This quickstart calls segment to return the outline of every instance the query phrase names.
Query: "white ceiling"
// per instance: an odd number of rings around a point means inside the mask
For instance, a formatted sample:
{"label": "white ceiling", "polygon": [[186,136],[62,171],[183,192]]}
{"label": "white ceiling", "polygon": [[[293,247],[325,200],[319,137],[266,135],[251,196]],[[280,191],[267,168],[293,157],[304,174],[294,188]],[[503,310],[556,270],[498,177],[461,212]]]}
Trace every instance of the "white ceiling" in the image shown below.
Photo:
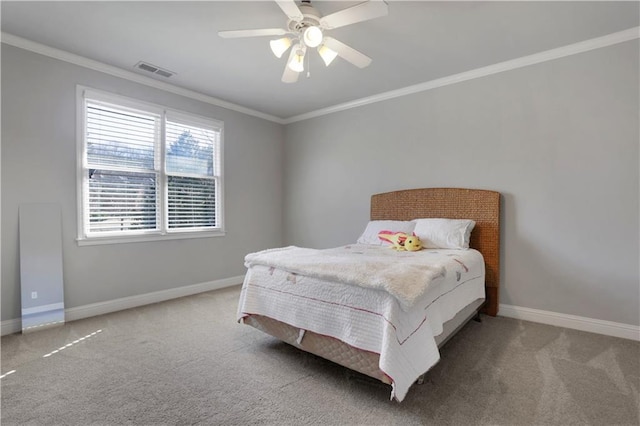
{"label": "white ceiling", "polygon": [[[294,85],[280,82],[286,57],[275,59],[269,48],[270,37],[223,39],[216,34],[221,30],[286,27],[287,18],[274,1],[203,1],[189,2],[145,1],[141,2],[61,1],[31,2],[2,0],[1,5],[1,27],[3,32],[150,77],[133,66],[141,60],[178,73],[171,78],[153,77],[159,80],[280,118],[287,118],[371,96],[632,28],[639,25],[639,2],[531,2],[389,1],[389,16],[329,31],[331,35],[374,59],[369,67],[360,70],[339,57],[327,68],[313,51],[310,60],[310,78],[303,76]],[[359,3],[352,1],[314,1],[313,5],[325,15]]]}

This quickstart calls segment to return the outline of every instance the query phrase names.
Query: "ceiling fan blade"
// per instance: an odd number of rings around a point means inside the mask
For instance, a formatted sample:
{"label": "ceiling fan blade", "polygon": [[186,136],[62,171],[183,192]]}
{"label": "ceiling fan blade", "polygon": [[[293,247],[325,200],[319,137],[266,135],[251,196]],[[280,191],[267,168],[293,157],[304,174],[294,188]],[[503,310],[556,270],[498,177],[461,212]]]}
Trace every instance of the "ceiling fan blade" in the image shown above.
{"label": "ceiling fan blade", "polygon": [[299,75],[299,73],[292,70],[287,66],[289,65],[285,65],[285,69],[282,76],[282,82],[287,83],[293,83],[297,82]]}
{"label": "ceiling fan blade", "polygon": [[331,37],[325,37],[323,42],[326,47],[334,51],[341,57],[347,61],[360,68],[364,68],[368,66],[372,61],[372,59],[362,53],[339,41]]}
{"label": "ceiling fan blade", "polygon": [[288,33],[288,31],[284,29],[274,28],[272,29],[259,29],[239,30],[219,31],[218,35],[223,38],[239,38],[244,37],[267,36],[273,36],[284,35]]}
{"label": "ceiling fan blade", "polygon": [[295,55],[299,45],[295,45],[291,50],[290,54],[285,64],[285,68],[282,77],[282,82],[287,83],[293,83],[297,82],[300,73],[293,70],[288,66],[291,61]]}
{"label": "ceiling fan blade", "polygon": [[287,16],[292,20],[298,22],[303,20],[304,18],[303,14],[293,0],[275,0],[278,5]]}
{"label": "ceiling fan blade", "polygon": [[388,15],[388,4],[383,0],[370,0],[352,7],[344,9],[329,15],[325,16],[320,19],[320,24],[323,29],[332,29]]}

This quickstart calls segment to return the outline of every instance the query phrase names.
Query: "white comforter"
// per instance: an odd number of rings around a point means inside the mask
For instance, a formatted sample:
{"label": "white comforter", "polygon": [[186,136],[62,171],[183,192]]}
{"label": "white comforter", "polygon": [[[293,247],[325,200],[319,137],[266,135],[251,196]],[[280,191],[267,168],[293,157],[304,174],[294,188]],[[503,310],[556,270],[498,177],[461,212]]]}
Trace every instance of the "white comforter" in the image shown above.
{"label": "white comforter", "polygon": [[266,250],[260,252],[248,254],[245,259],[245,266],[250,267],[260,265],[281,269],[296,274],[368,288],[384,290],[396,298],[404,310],[408,310],[427,292],[432,282],[445,276],[446,270],[441,260],[437,262],[432,257],[421,252],[396,251],[386,246],[365,245],[349,246],[320,250],[292,246]]}
{"label": "white comforter", "polygon": [[[238,306],[238,320],[252,314],[264,315],[302,329],[337,338],[354,347],[380,354],[380,369],[392,379],[391,397],[401,401],[414,381],[439,361],[439,353],[434,338],[442,332],[442,325],[468,304],[479,298],[484,298],[484,262],[480,253],[474,250],[424,250],[417,252],[396,252],[386,247],[355,244],[334,249],[316,250],[293,248],[275,249],[248,255],[245,260],[248,268]],[[407,263],[415,267],[424,265],[425,274],[420,274],[420,280],[410,280],[412,284],[403,289],[403,279],[388,278],[392,285],[382,280],[374,280],[375,284],[359,279],[363,275],[346,266],[350,261],[343,259],[339,261],[340,267],[327,266],[324,262],[343,252],[349,252],[368,259],[378,258],[378,262],[390,262],[392,270],[394,264]],[[296,264],[294,257],[307,258],[306,262]],[[386,269],[378,265],[370,270],[380,271]],[[315,262],[314,257],[324,260]]]}

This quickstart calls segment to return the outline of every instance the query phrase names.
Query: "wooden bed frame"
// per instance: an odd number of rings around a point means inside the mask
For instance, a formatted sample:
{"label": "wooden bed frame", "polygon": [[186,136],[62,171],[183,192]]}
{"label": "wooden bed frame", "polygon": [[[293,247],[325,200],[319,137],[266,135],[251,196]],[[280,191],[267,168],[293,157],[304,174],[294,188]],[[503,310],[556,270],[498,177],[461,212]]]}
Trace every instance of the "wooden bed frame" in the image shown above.
{"label": "wooden bed frame", "polygon": [[[480,251],[484,257],[486,274],[485,280],[486,298],[485,303],[481,303],[481,298],[464,309],[453,319],[444,324],[444,332],[435,338],[439,348],[472,318],[477,316],[479,309],[484,313],[491,316],[497,316],[499,301],[500,203],[500,194],[494,191],[456,188],[424,188],[390,192],[373,195],[371,199],[371,220],[409,220],[420,218],[473,219],[476,223],[470,239],[470,247]],[[252,315],[245,318],[244,322],[285,342],[306,351],[377,379],[390,385],[391,381],[379,368],[379,354],[365,351],[355,348],[337,339],[306,330],[303,341],[298,341],[300,330],[282,322],[261,315]]]}

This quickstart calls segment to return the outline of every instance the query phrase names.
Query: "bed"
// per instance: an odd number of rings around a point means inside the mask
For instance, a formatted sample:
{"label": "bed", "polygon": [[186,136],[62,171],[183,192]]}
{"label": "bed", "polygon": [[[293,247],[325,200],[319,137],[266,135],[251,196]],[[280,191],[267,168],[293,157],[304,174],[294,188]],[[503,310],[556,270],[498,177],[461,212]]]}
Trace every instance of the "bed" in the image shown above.
{"label": "bed", "polygon": [[[411,221],[418,218],[468,219],[475,222],[466,250],[430,249],[413,253],[395,252],[387,247],[355,244],[318,251],[294,247],[279,248],[248,255],[246,259],[247,270],[238,307],[238,321],[254,327],[296,347],[392,385],[391,398],[402,402],[412,384],[421,378],[439,359],[438,349],[468,321],[482,313],[493,316],[497,314],[499,301],[500,193],[493,191],[457,188],[423,188],[376,194],[371,197],[371,221]],[[429,274],[430,284],[419,291],[390,286],[382,288],[389,274],[378,280],[381,286],[365,287],[340,282],[343,278],[335,273],[342,267],[331,268],[331,274],[316,274],[314,269],[295,269],[297,257],[329,262],[348,256],[376,260],[386,256],[399,256],[392,259],[395,265],[407,262],[407,268],[422,267],[415,262],[433,262],[419,274]],[[368,267],[359,269],[359,273],[378,274],[387,269],[378,270],[367,263]],[[395,277],[400,283],[414,280],[399,274]],[[413,273],[417,280],[427,279]]]}

